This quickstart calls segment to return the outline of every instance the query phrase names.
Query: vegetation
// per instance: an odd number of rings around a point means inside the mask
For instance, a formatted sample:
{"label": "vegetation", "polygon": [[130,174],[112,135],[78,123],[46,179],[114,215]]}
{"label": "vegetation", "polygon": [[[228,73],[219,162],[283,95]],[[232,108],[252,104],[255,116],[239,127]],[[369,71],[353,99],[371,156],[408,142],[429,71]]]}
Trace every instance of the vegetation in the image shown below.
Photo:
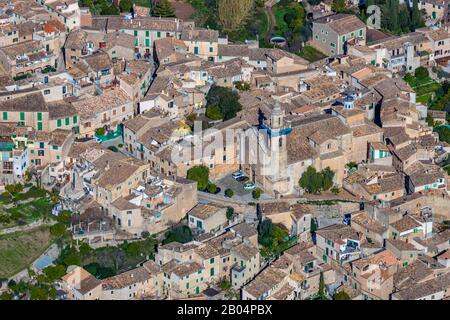
{"label": "vegetation", "polygon": [[99,15],[119,15],[120,11],[119,7],[116,6],[107,0],[79,0],[79,5],[83,7],[89,7],[92,13],[92,14]]}
{"label": "vegetation", "polygon": [[216,185],[212,183],[208,183],[207,188],[207,192],[210,193],[215,194],[217,190],[217,186]]}
{"label": "vegetation", "polygon": [[297,55],[309,61],[310,62],[314,62],[325,58],[327,56],[315,48],[311,46],[307,46],[306,44],[301,50],[297,52]]}
{"label": "vegetation", "polygon": [[228,220],[232,220],[235,212],[234,213],[234,208],[230,207],[228,207],[226,211],[226,216]]}
{"label": "vegetation", "polygon": [[324,191],[329,190],[333,185],[333,180],[335,173],[328,167],[321,171],[322,172],[317,172],[315,168],[311,166],[309,166],[302,176],[299,181],[299,185],[306,190],[306,192],[315,194]]}
{"label": "vegetation", "polygon": [[345,12],[349,10],[349,8],[348,8],[345,0],[333,0],[331,7],[332,11],[337,12],[335,13]]}
{"label": "vegetation", "polygon": [[166,244],[172,242],[186,243],[190,241],[192,241],[193,238],[191,229],[187,226],[183,225],[184,226],[178,226],[168,231],[165,235],[165,239],[163,240],[163,244]]}
{"label": "vegetation", "polygon": [[8,278],[25,269],[45,251],[50,245],[53,239],[48,226],[43,226],[24,232],[18,232],[2,235],[0,235],[0,278]]}
{"label": "vegetation", "polygon": [[225,190],[225,196],[229,198],[232,198],[234,195],[234,191],[231,189],[229,188]]}
{"label": "vegetation", "polygon": [[153,10],[153,14],[154,16],[163,17],[175,17],[175,10],[171,4],[168,0],[161,0],[154,6]]}
{"label": "vegetation", "polygon": [[350,296],[344,291],[340,291],[340,292],[334,294],[333,296],[333,300],[351,300]]}
{"label": "vegetation", "polygon": [[261,195],[262,191],[260,188],[257,188],[252,191],[252,195],[253,199],[259,199]]}
{"label": "vegetation", "polygon": [[237,81],[236,83],[235,81],[235,86],[238,90],[243,91],[248,91],[252,88],[251,87],[250,83],[242,81]]}
{"label": "vegetation", "polygon": [[254,0],[217,0],[217,13],[218,19],[221,25],[225,31],[231,31],[238,30],[249,16],[253,8],[254,4]]}
{"label": "vegetation", "polygon": [[60,265],[66,268],[71,265],[78,265],[82,266],[96,277],[102,279],[120,273],[124,272],[136,267],[136,265],[145,260],[153,258],[157,241],[151,237],[140,241],[128,242],[127,241],[117,246],[109,246],[93,249],[86,244],[80,245],[78,249],[74,246],[68,245],[62,250],[60,255],[55,262],[56,266]]}
{"label": "vegetation", "polygon": [[325,285],[323,272],[321,270],[320,274],[319,285],[319,289],[317,295],[312,299],[315,300],[328,300],[325,293]]}
{"label": "vegetation", "polygon": [[114,152],[118,152],[119,151],[117,147],[115,146],[109,146],[108,149]]}
{"label": "vegetation", "polygon": [[203,165],[199,165],[191,168],[187,171],[187,179],[192,180],[197,182],[197,189],[201,191],[203,191],[207,188],[209,181],[209,168]]}
{"label": "vegetation", "polygon": [[217,116],[219,115],[217,108],[217,106],[220,110],[220,114],[224,120],[233,119],[236,115],[236,113],[242,110],[242,106],[239,101],[239,94],[231,90],[231,88],[222,87],[218,86],[215,86],[210,89],[206,98],[207,102],[207,108],[206,113],[211,115],[210,108],[214,108],[213,114]]}
{"label": "vegetation", "polygon": [[368,16],[366,11],[369,6],[376,5],[380,7],[381,11],[381,28],[385,31],[395,34],[399,34],[411,32],[418,28],[425,27],[425,22],[421,12],[418,8],[417,0],[413,0],[413,5],[411,9],[405,4],[399,4],[399,1],[395,0],[367,0],[360,13],[363,20],[367,20]]}
{"label": "vegetation", "polygon": [[210,105],[212,106],[208,106],[206,110],[206,115],[209,119],[214,120],[214,121],[223,119],[223,115],[221,110],[219,106],[215,105]]}
{"label": "vegetation", "polygon": [[98,136],[101,136],[105,135],[106,131],[104,128],[98,128],[95,130],[95,134]]}
{"label": "vegetation", "polygon": [[274,224],[269,220],[264,220],[259,224],[258,229],[258,241],[263,247],[261,254],[267,259],[271,259],[275,257],[280,255],[283,251],[295,244],[297,240],[296,237],[290,238],[288,232],[279,226]]}

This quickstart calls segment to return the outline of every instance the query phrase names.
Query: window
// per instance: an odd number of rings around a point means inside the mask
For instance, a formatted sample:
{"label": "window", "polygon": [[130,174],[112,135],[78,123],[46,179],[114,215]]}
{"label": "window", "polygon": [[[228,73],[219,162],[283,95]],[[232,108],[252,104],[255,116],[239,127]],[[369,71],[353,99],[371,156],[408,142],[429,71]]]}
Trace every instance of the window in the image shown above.
{"label": "window", "polygon": [[23,121],[25,120],[25,113],[24,112],[20,112],[20,120]]}
{"label": "window", "polygon": [[65,120],[65,125],[69,125],[70,123],[70,119],[68,116]]}
{"label": "window", "polygon": [[3,120],[8,120],[8,112],[3,112]]}
{"label": "window", "polygon": [[76,124],[77,122],[77,116],[73,116],[73,123]]}
{"label": "window", "polygon": [[209,49],[209,53],[210,51],[212,54],[213,50],[213,47],[210,47]]}
{"label": "window", "polygon": [[57,127],[61,127],[62,123],[62,120],[61,119],[57,119]]}
{"label": "window", "polygon": [[211,268],[210,271],[210,276],[214,276],[214,268]]}
{"label": "window", "polygon": [[145,46],[149,47],[150,45],[150,39],[145,39]]}
{"label": "window", "polygon": [[214,262],[214,258],[211,258],[210,260],[210,264],[213,264]]}
{"label": "window", "polygon": [[44,95],[46,95],[50,94],[50,90],[49,89],[45,89],[47,90],[44,90]]}
{"label": "window", "polygon": [[160,38],[161,36],[161,32],[158,31],[157,33],[157,37]]}
{"label": "window", "polygon": [[37,125],[37,129],[38,131],[42,131],[43,129],[43,127],[42,122],[38,122]]}
{"label": "window", "polygon": [[53,145],[52,148],[53,150],[57,150],[60,148],[56,145]]}
{"label": "window", "polygon": [[361,30],[363,29],[359,30],[359,36],[362,37],[363,35],[363,30]]}
{"label": "window", "polygon": [[138,31],[136,30],[134,30],[134,36],[138,36]]}
{"label": "window", "polygon": [[149,37],[149,33],[148,29],[145,33],[145,36],[148,37]]}
{"label": "window", "polygon": [[42,114],[43,113],[39,112],[37,114],[38,121],[42,121]]}

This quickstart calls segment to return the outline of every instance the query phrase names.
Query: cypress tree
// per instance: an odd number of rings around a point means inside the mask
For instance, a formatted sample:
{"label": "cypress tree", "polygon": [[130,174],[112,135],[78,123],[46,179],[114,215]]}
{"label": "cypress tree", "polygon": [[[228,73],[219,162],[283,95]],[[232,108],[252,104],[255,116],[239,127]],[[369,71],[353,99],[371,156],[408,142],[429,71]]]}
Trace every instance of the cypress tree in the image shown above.
{"label": "cypress tree", "polygon": [[175,17],[175,11],[173,7],[169,1],[167,0],[160,0],[154,7],[153,14],[154,16],[165,17]]}
{"label": "cypress tree", "polygon": [[415,30],[417,28],[423,27],[424,25],[424,23],[422,15],[418,7],[418,0],[413,0],[413,3],[411,15],[411,30]]}

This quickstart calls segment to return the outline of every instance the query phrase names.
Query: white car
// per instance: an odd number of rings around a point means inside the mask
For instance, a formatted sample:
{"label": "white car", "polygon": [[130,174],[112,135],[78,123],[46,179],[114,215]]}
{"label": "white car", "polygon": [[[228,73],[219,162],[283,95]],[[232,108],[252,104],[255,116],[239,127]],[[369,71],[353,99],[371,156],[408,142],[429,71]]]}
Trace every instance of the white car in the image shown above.
{"label": "white car", "polygon": [[246,182],[244,185],[244,190],[252,190],[256,188],[256,185],[252,182]]}
{"label": "white car", "polygon": [[240,178],[240,177],[244,176],[243,172],[241,171],[236,171],[238,172],[234,172],[232,175],[233,178],[236,179]]}

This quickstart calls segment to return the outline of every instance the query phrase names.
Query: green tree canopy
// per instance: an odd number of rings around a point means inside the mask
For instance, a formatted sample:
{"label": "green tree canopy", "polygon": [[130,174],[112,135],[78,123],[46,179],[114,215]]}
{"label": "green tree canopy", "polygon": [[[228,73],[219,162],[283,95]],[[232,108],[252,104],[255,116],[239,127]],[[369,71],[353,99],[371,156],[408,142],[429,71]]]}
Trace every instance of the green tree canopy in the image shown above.
{"label": "green tree canopy", "polygon": [[345,0],[333,0],[331,7],[332,11],[336,12],[337,13],[348,10],[348,8]]}
{"label": "green tree canopy", "polygon": [[154,6],[153,13],[154,16],[165,17],[175,17],[175,10],[172,5],[168,0],[159,0],[159,2]]}
{"label": "green tree canopy", "polygon": [[232,219],[234,215],[234,208],[230,207],[228,207],[226,211],[226,216],[228,220],[232,220]]}
{"label": "green tree canopy", "polygon": [[217,86],[213,86],[209,91],[206,98],[207,102],[207,111],[210,106],[218,106],[223,116],[223,120],[227,120],[235,117],[238,111],[242,110],[242,106],[239,101],[239,93],[233,92],[231,88]]}
{"label": "green tree canopy", "polygon": [[344,291],[340,291],[340,292],[334,294],[333,299],[334,300],[351,300],[350,296]]}
{"label": "green tree canopy", "polygon": [[420,66],[415,71],[415,77],[422,80],[427,78],[429,77],[429,73],[426,67]]}
{"label": "green tree canopy", "polygon": [[317,172],[315,168],[310,165],[300,178],[299,185],[306,190],[306,192],[315,194],[321,191],[325,191],[330,189],[333,185],[333,181],[335,173],[328,167],[321,171],[322,172]]}
{"label": "green tree canopy", "polygon": [[187,171],[187,179],[189,179],[197,182],[197,188],[202,191],[205,190],[208,184],[209,180],[209,168],[203,165],[199,165],[191,168]]}
{"label": "green tree canopy", "polygon": [[133,1],[131,0],[121,0],[119,4],[120,11],[123,12],[130,12],[131,9],[133,5]]}

